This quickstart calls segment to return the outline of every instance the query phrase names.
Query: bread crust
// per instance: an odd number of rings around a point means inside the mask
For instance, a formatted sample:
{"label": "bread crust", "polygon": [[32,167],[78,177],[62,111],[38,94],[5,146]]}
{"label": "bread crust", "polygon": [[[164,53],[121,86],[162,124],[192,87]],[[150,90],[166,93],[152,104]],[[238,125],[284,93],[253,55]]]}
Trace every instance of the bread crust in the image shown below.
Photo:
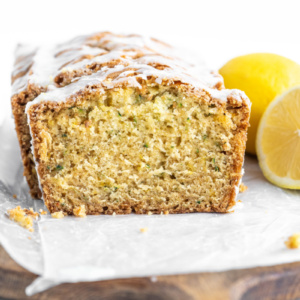
{"label": "bread crust", "polygon": [[12,97],[11,102],[12,110],[14,118],[15,124],[15,128],[17,136],[19,143],[22,161],[24,170],[23,174],[27,181],[30,191],[31,196],[36,199],[41,199],[42,195],[41,191],[38,185],[38,180],[35,168],[35,164],[31,150],[31,141],[30,130],[28,125],[27,116],[25,112],[26,104],[31,101],[35,99],[37,95],[41,93],[41,90],[33,90],[29,92],[26,91]]}

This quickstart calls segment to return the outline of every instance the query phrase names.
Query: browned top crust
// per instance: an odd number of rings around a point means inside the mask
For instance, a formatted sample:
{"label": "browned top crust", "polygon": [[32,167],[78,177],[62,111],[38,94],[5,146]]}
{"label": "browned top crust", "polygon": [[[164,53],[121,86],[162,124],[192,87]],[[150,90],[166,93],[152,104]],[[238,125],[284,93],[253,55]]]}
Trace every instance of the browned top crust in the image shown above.
{"label": "browned top crust", "polygon": [[250,102],[244,93],[237,90],[224,90],[223,79],[219,74],[212,71],[202,64],[195,65],[189,57],[181,58],[185,55],[172,47],[158,40],[137,35],[119,35],[108,32],[102,32],[96,34],[78,37],[66,43],[49,47],[34,48],[26,46],[18,46],[16,53],[16,62],[12,76],[13,90],[13,95],[18,95],[21,102],[25,94],[33,93],[37,95],[42,92],[29,106],[44,101],[64,101],[80,91],[96,87],[108,89],[124,85],[142,88],[143,82],[148,81],[158,84],[176,85],[181,84],[190,92],[195,93],[208,94],[209,98],[232,103],[249,106]]}

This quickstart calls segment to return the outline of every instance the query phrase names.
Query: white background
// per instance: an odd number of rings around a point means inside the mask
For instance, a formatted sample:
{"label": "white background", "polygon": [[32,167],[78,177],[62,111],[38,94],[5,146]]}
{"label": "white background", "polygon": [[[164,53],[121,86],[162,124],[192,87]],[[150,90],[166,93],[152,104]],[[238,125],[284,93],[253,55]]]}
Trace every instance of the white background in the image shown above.
{"label": "white background", "polygon": [[171,1],[157,0],[115,0],[101,1],[83,0],[79,1],[57,0],[46,1],[22,0],[0,0],[0,25],[1,41],[0,70],[1,93],[0,124],[4,116],[10,114],[10,74],[13,61],[14,48],[17,43],[30,43],[39,44],[67,40],[79,34],[83,34],[106,30],[121,33],[139,33],[153,36],[173,44],[188,48],[197,53],[206,60],[208,64],[217,69],[229,59],[237,55],[255,52],[271,52],[284,55],[300,63],[300,1],[294,0],[274,1],[229,1],[205,1],[175,0]]}

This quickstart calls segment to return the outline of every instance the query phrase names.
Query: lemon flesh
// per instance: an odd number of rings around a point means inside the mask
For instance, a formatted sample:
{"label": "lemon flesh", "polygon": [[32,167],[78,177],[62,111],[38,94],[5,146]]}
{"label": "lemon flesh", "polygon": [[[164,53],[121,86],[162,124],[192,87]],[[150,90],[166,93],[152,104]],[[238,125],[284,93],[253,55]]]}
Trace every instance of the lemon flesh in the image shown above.
{"label": "lemon flesh", "polygon": [[262,115],[272,100],[277,96],[281,94],[288,89],[294,86],[300,85],[300,66],[295,62],[279,55],[267,53],[255,53],[234,58],[224,65],[219,71],[224,79],[225,87],[231,89],[236,88],[245,92],[252,102],[250,122],[250,127],[248,131],[248,139],[246,149],[247,152],[251,154],[256,154],[256,148],[255,144],[258,125]]}
{"label": "lemon flesh", "polygon": [[275,185],[285,188],[294,189],[300,189],[300,103],[300,85],[289,90],[282,95],[276,98],[268,107],[262,117],[258,128],[256,144],[257,153],[260,166],[266,178]]}

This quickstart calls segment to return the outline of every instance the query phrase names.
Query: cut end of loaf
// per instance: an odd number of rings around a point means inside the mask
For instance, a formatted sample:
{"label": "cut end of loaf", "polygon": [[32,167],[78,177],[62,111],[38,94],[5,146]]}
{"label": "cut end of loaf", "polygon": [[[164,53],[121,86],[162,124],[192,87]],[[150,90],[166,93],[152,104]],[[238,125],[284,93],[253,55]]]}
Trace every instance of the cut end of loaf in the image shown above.
{"label": "cut end of loaf", "polygon": [[161,213],[208,212],[225,212],[234,205],[242,168],[249,114],[249,108],[241,102],[236,104],[215,100],[205,93],[201,97],[186,93],[183,89],[155,84],[151,84],[141,90],[134,88],[126,87],[107,90],[105,94],[97,92],[73,101],[56,103],[50,102],[42,102],[31,106],[28,111],[38,172],[45,202],[50,212],[63,211],[70,214],[83,205],[87,214]]}

